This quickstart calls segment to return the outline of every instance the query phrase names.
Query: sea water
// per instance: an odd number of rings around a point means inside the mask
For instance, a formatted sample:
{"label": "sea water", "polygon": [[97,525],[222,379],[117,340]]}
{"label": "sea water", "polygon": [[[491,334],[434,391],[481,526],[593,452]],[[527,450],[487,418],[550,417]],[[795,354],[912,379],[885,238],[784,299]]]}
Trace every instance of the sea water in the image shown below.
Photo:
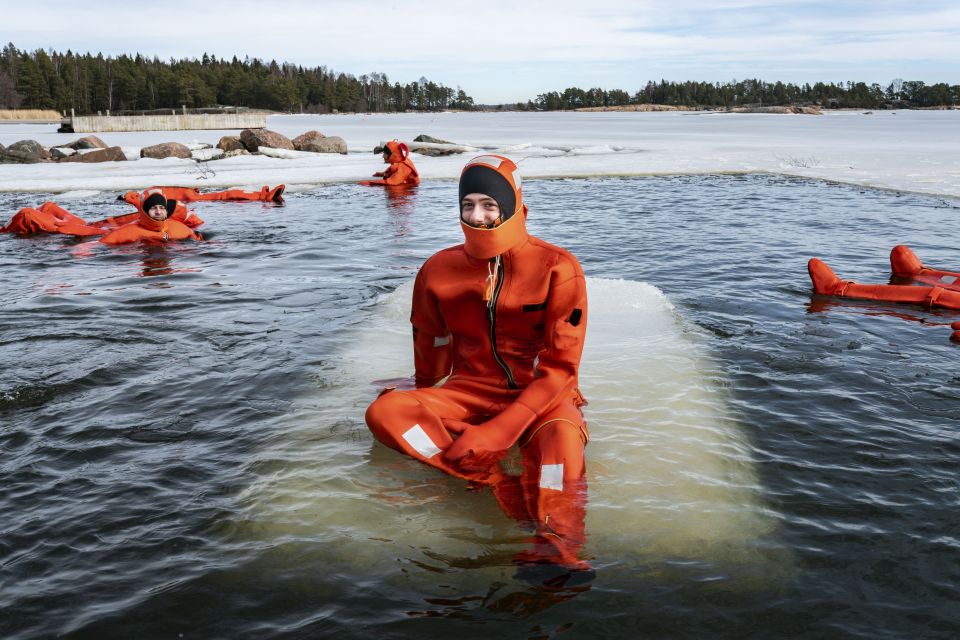
{"label": "sea water", "polygon": [[[512,560],[530,536],[501,513],[491,497],[376,444],[363,423],[363,412],[378,390],[375,380],[410,374],[408,300],[415,271],[432,252],[460,241],[453,181],[433,181],[402,197],[352,185],[331,185],[288,195],[286,204],[196,203],[206,241],[157,247],[107,247],[58,236],[0,237],[0,448],[0,510],[0,637],[385,637],[955,637],[960,631],[954,609],[960,595],[960,544],[954,531],[960,499],[960,379],[948,325],[957,313],[811,296],[806,259],[820,256],[844,278],[886,283],[890,247],[905,242],[930,266],[960,270],[950,233],[960,222],[957,201],[796,179],[758,175],[526,181],[530,231],[577,254],[587,275],[591,314],[581,376],[592,440],[587,449],[589,493],[585,555],[595,569],[594,579],[570,583],[518,571]],[[128,210],[107,192],[71,200],[69,209],[93,219]],[[3,212],[42,202],[44,193],[0,194]]]}

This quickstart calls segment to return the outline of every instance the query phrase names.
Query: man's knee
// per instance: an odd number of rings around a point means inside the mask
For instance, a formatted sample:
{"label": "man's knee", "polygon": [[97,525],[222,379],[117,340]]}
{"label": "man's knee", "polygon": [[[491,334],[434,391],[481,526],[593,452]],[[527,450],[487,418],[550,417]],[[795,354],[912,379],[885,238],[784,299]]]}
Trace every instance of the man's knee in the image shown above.
{"label": "man's knee", "polygon": [[399,430],[406,427],[416,421],[421,407],[420,403],[408,393],[401,391],[392,391],[382,395],[369,406],[365,414],[365,420],[368,427],[377,439],[388,446],[397,448],[395,443],[400,436]]}

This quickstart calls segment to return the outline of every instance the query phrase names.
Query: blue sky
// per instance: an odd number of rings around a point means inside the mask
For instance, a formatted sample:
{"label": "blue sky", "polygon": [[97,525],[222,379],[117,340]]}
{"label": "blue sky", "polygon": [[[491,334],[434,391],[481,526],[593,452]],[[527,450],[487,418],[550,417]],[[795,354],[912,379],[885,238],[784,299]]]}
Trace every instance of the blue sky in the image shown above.
{"label": "blue sky", "polygon": [[718,81],[749,78],[795,82],[858,80],[885,86],[894,78],[960,84],[960,0],[869,1],[773,0],[585,0],[457,2],[453,0],[363,0],[331,2],[320,0],[224,0],[187,1],[21,2],[0,0],[0,37],[22,49],[46,49],[100,52],[114,55],[137,52],[162,57],[200,57],[205,51],[219,57],[248,56],[329,68],[357,76],[374,71],[386,73],[391,81],[410,82],[423,76],[452,87],[460,86],[480,103],[514,102],[568,86],[618,88],[633,92],[651,79]]}

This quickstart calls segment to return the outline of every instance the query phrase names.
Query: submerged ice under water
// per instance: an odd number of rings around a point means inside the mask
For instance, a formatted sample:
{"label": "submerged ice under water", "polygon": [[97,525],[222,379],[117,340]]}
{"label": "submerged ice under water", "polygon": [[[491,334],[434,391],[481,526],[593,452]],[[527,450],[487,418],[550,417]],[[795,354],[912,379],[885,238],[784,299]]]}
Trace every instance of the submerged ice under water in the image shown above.
{"label": "submerged ice under water", "polygon": [[[531,232],[574,251],[587,272],[591,313],[581,381],[590,404],[588,552],[597,572],[593,582],[573,585],[517,575],[510,558],[525,545],[526,533],[508,522],[491,498],[374,444],[361,419],[376,390],[370,381],[409,372],[408,286],[421,262],[436,250],[459,241],[451,183],[433,182],[402,198],[346,184],[292,194],[285,205],[200,203],[207,242],[158,248],[126,247],[77,253],[69,239],[0,237],[2,357],[6,374],[0,390],[2,512],[15,514],[0,531],[0,634],[7,638],[149,636],[219,637],[418,636],[623,637],[643,633],[675,637],[754,636],[952,637],[960,630],[951,612],[959,596],[960,545],[950,532],[956,506],[960,394],[946,312],[811,298],[805,260],[817,254],[845,277],[885,282],[889,248],[909,243],[927,264],[956,269],[960,260],[942,240],[943,229],[958,228],[960,210],[954,202],[785,178],[704,176],[618,180],[527,181]],[[78,215],[117,213],[106,197],[70,203]],[[3,210],[40,203],[37,194],[3,194]]]}

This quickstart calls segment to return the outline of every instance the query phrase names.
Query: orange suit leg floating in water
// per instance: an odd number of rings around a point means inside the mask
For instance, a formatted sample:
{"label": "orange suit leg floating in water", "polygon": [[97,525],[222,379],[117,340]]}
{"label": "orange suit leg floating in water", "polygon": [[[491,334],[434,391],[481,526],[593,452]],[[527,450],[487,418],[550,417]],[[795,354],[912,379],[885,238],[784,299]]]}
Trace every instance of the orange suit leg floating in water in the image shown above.
{"label": "orange suit leg floating in water", "polygon": [[935,287],[940,287],[954,291],[960,291],[960,272],[945,271],[931,268],[924,266],[920,260],[910,248],[904,245],[896,245],[891,252],[890,259],[892,272],[898,277],[907,277],[919,283]]}
{"label": "orange suit leg floating in water", "polygon": [[384,178],[380,180],[363,181],[358,184],[369,186],[408,187],[419,185],[420,180],[418,172],[409,156],[409,149],[405,143],[394,140],[386,143],[384,148],[387,155],[386,161],[389,165],[385,172],[373,174]]}
{"label": "orange suit leg floating in water", "polygon": [[[461,190],[477,186],[473,179],[500,184],[502,223],[490,229],[473,227],[461,221],[466,243],[439,252],[424,263],[415,281],[411,308],[416,390],[384,390],[366,411],[366,422],[375,437],[385,445],[451,475],[491,487],[505,514],[536,528],[533,549],[518,556],[518,562],[549,562],[575,569],[590,568],[576,557],[585,540],[584,522],[586,499],[584,449],[589,437],[580,407],[585,403],[578,389],[578,371],[587,324],[586,286],[582,270],[574,255],[527,234],[520,180],[515,163],[501,156],[482,156],[469,162],[461,175]],[[498,463],[513,444],[519,444],[524,470],[519,478],[508,476]]]}
{"label": "orange suit leg floating in water", "polygon": [[925,286],[878,284],[859,284],[851,280],[842,280],[821,260],[814,258],[808,262],[808,271],[816,293],[855,299],[875,300],[891,302],[918,304],[928,307],[937,307],[960,310],[960,291],[947,289],[942,286]]}
{"label": "orange suit leg floating in water", "polygon": [[[167,186],[151,187],[151,189],[162,189],[168,198],[175,200],[181,203],[189,203],[199,201],[258,201],[283,203],[282,195],[286,186],[282,184],[275,187],[263,186],[260,191],[247,191],[236,189],[203,193],[194,188]],[[123,200],[139,208],[141,194],[132,190],[117,198]]]}

